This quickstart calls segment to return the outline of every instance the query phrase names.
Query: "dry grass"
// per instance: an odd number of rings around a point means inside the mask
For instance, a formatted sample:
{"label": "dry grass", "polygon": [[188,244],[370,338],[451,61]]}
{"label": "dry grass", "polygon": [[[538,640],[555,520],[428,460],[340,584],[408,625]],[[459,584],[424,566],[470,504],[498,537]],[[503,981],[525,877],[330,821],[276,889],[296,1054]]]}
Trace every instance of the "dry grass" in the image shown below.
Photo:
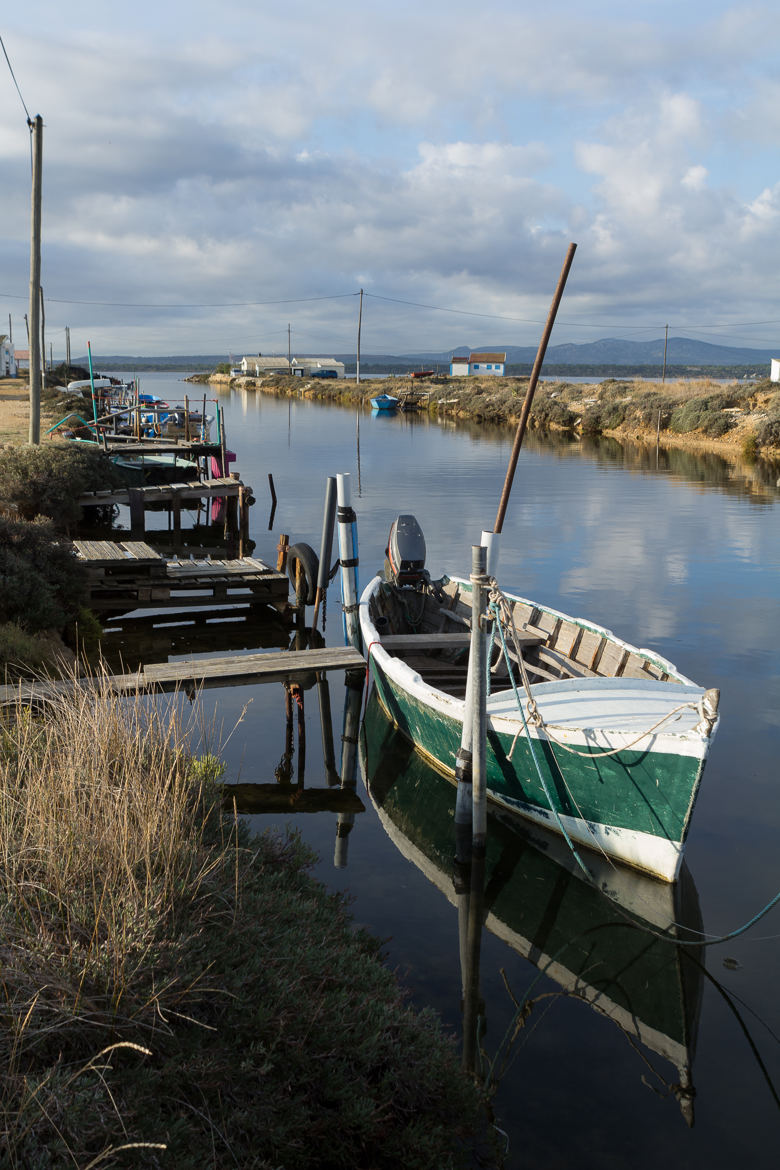
{"label": "dry grass", "polygon": [[21,702],[0,729],[0,1056],[6,1072],[0,1091],[0,1166],[17,1170],[50,1170],[62,1166],[213,1168],[225,1166],[384,1170],[402,1164],[412,1170],[469,1166],[471,1139],[483,1127],[482,1098],[459,1070],[458,1056],[431,1013],[415,1013],[406,1005],[394,978],[379,961],[377,943],[355,930],[343,902],[309,878],[310,855],[295,838],[251,838],[223,802],[215,757],[193,760],[188,749],[193,729],[177,715],[178,705],[146,700],[119,702],[100,679],[90,686],[80,683],[37,718]]}

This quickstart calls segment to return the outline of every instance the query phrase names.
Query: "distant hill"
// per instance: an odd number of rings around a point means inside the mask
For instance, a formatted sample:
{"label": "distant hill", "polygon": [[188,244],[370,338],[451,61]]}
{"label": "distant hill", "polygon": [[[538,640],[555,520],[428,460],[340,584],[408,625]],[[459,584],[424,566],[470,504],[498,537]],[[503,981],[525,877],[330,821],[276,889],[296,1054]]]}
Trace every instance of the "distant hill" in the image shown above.
{"label": "distant hill", "polygon": [[[662,337],[655,340],[641,342],[612,338],[583,343],[570,343],[549,346],[545,366],[573,366],[593,368],[614,367],[662,367],[665,341]],[[776,351],[709,343],[682,337],[670,337],[668,343],[666,359],[668,367],[754,367],[756,372],[769,371],[770,359],[780,355],[780,340]],[[465,356],[477,350],[506,352],[508,366],[531,366],[536,356],[536,346],[514,346],[491,342],[470,347],[462,346],[446,351],[397,354],[361,354],[361,369],[397,369],[448,365],[451,356]],[[162,356],[92,355],[95,368],[126,371],[165,370],[191,372],[207,371],[228,360],[227,354]],[[299,354],[298,356],[333,356],[354,370],[355,354],[326,352],[323,348],[317,355]],[[86,356],[77,360],[78,364],[87,364]]]}
{"label": "distant hill", "polygon": [[[655,340],[639,342],[608,338],[586,343],[569,343],[549,346],[546,356],[546,363],[561,365],[622,365],[631,366],[662,365],[664,354],[664,337]],[[780,353],[780,340],[776,350],[765,350],[708,343],[682,337],[669,338],[666,359],[668,365],[719,366],[736,366],[755,365],[768,367],[771,359]],[[536,356],[536,346],[522,347],[491,343],[459,348],[441,353],[421,353],[404,355],[407,360],[418,362],[438,362],[449,361],[451,355],[466,356],[473,351],[482,350],[506,352],[508,365],[533,363]]]}

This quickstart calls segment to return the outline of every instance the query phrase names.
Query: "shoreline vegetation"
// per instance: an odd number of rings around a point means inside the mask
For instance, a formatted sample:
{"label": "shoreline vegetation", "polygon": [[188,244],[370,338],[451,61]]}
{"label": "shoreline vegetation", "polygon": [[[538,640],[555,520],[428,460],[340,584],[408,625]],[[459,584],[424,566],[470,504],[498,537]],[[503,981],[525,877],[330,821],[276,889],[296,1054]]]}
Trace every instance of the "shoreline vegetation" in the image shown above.
{"label": "shoreline vegetation", "polygon": [[[655,382],[630,378],[605,378],[601,383],[575,384],[563,380],[539,382],[528,423],[530,429],[568,436],[572,439],[604,437],[627,443],[719,453],[732,460],[780,462],[780,385],[765,379],[724,384],[708,378]],[[382,391],[400,398],[406,394],[424,392],[425,398],[417,407],[430,415],[485,425],[516,427],[529,379],[522,377],[454,377],[442,374],[425,380],[393,375],[356,384],[350,378],[329,380],[272,375],[262,377],[234,376],[217,372],[191,375],[186,380],[286,396],[292,394],[330,402],[353,403],[370,409],[370,399]]]}
{"label": "shoreline vegetation", "polygon": [[0,727],[0,825],[2,829],[2,1048],[6,1073],[0,1095],[4,1166],[32,1170],[64,1166],[212,1168],[374,1170],[470,1167],[477,1149],[483,1165],[497,1165],[484,1094],[461,1069],[455,1045],[431,1010],[411,1009],[373,938],[355,928],[343,897],[330,893],[308,873],[314,857],[295,835],[250,836],[222,787],[218,755],[192,756],[189,745],[195,725],[184,721],[178,701],[118,703],[102,678],[51,703],[41,719],[20,702]]}
{"label": "shoreline vegetation", "polygon": [[[266,1170],[447,1167],[499,1164],[487,1093],[462,1071],[454,1042],[431,1012],[410,1009],[394,974],[383,964],[379,943],[354,927],[344,901],[310,878],[311,855],[295,836],[250,837],[225,796],[217,747],[197,759],[176,700],[115,702],[98,673],[89,686],[79,679],[76,651],[99,639],[99,626],[81,607],[78,569],[64,542],[80,486],[109,473],[107,457],[59,441],[28,447],[29,406],[25,381],[0,379],[0,549],[6,586],[0,596],[0,655],[8,678],[48,671],[75,678],[72,693],[37,712],[20,703],[0,720],[0,830],[2,834],[2,1043],[8,1072],[0,1096],[5,1161],[10,1168],[174,1166],[179,1170],[235,1165]],[[607,380],[599,385],[540,384],[530,420],[564,449],[607,443],[645,463],[657,449],[708,452],[756,471],[774,489],[780,452],[780,391],[768,380],[724,386],[712,382],[656,383]],[[423,391],[428,414],[500,432],[516,425],[528,379],[389,378],[361,383],[292,378],[236,379],[211,374],[188,379],[283,396],[299,395],[369,408],[372,395]],[[45,392],[42,409],[48,425],[61,415],[61,393]]]}
{"label": "shoreline vegetation", "polygon": [[[499,1166],[501,1159],[489,1113],[490,1094],[463,1070],[456,1042],[432,1010],[413,1007],[381,954],[381,943],[353,923],[347,902],[310,876],[313,856],[294,834],[250,835],[231,802],[216,744],[197,757],[190,744],[204,729],[183,721],[181,697],[116,701],[99,666],[87,667],[81,655],[100,641],[100,626],[84,605],[83,576],[65,538],[77,517],[77,494],[111,478],[107,455],[63,442],[25,443],[29,412],[25,385],[0,382],[0,568],[0,656],[6,680],[35,676],[71,678],[73,687],[38,711],[19,701],[0,716],[1,954],[0,1044],[7,1072],[0,1090],[3,1168],[39,1170],[63,1166],[200,1169],[233,1166],[258,1170],[389,1170],[399,1165],[418,1170]],[[55,393],[43,410],[59,417]]]}

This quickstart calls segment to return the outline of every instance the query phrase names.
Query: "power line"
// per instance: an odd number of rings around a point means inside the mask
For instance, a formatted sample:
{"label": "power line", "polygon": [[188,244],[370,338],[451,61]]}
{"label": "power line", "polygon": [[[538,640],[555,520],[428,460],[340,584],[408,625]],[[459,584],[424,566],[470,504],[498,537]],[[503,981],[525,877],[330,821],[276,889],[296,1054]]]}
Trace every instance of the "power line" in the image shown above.
{"label": "power line", "polygon": [[0,35],[0,46],[2,49],[12,78],[26,115],[28,126],[33,122],[25,103],[8,56],[2,37]]}
{"label": "power line", "polygon": [[[156,309],[206,309],[267,306],[316,302],[340,299],[360,295],[356,292],[324,296],[253,302],[218,303],[191,303],[187,304],[163,303],[132,303],[66,299],[47,296],[47,303],[104,307]],[[26,299],[15,294],[0,293],[2,299]]]}

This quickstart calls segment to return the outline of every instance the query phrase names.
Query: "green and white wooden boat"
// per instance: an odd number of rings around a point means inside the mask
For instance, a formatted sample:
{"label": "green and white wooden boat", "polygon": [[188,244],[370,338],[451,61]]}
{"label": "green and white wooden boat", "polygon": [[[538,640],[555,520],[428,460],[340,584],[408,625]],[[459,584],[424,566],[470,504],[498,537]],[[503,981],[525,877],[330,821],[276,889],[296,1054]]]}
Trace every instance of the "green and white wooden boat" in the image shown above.
{"label": "green and white wooden boat", "polygon": [[[677,1099],[686,1122],[693,1124],[692,1072],[702,992],[702,968],[677,941],[701,937],[702,923],[696,887],[684,862],[678,883],[665,885],[626,867],[616,867],[594,853],[586,854],[590,878],[581,872],[562,838],[496,809],[489,819],[479,922],[542,972],[567,996],[576,998],[619,1027],[629,1039],[673,1064],[675,1072],[666,1076],[661,1066],[654,1070]],[[361,764],[367,790],[389,839],[459,911],[462,983],[479,986],[479,973],[465,969],[472,956],[465,938],[469,898],[475,896],[474,879],[464,868],[465,851],[458,846],[454,787],[415,750],[382,711],[375,692],[368,703],[361,740]],[[647,1073],[647,1056],[642,1052],[640,1074]]]}
{"label": "green and white wooden boat", "polygon": [[[487,792],[492,801],[600,853],[667,881],[676,880],[707,753],[718,721],[718,691],[702,689],[657,654],[628,644],[606,629],[519,596],[505,595],[518,637],[507,639],[509,666],[500,643],[494,645],[487,711]],[[454,776],[463,727],[472,599],[470,581],[452,576],[432,582],[420,563],[409,561],[373,579],[363,593],[359,606],[362,641],[379,699],[394,723],[437,766]]]}

